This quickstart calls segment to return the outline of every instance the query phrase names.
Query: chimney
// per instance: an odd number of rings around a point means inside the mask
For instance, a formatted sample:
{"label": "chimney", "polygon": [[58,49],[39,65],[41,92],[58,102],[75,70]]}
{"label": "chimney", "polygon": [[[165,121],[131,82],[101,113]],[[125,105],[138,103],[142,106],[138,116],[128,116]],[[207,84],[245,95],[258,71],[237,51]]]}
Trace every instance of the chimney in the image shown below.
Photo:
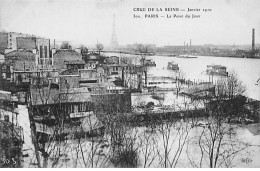
{"label": "chimney", "polygon": [[0,9],[0,33],[2,30],[2,17],[1,14],[2,16],[1,8]]}
{"label": "chimney", "polygon": [[254,57],[255,53],[255,29],[252,29],[252,57]]}

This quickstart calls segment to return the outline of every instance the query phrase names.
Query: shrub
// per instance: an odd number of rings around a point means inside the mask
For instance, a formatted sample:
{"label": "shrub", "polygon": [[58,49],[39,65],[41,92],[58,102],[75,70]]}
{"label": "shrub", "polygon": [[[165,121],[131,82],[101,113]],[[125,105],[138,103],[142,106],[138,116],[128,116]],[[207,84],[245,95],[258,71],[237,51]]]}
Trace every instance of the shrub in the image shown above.
{"label": "shrub", "polygon": [[132,168],[136,168],[138,164],[138,154],[137,149],[134,149],[133,145],[129,145],[129,146],[124,147],[117,151],[115,153],[111,160],[111,161],[115,166],[115,167]]}

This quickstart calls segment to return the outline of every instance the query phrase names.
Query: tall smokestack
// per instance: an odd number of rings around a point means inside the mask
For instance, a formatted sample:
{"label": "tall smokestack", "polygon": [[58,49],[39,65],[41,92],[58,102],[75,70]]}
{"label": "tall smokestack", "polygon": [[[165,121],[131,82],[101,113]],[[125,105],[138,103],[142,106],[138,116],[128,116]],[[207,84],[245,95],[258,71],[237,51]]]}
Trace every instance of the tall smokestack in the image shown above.
{"label": "tall smokestack", "polygon": [[1,14],[2,16],[1,10],[1,6],[0,8],[0,33],[2,30],[2,17]]}
{"label": "tall smokestack", "polygon": [[255,52],[255,30],[253,27],[252,32],[252,55],[254,58]]}

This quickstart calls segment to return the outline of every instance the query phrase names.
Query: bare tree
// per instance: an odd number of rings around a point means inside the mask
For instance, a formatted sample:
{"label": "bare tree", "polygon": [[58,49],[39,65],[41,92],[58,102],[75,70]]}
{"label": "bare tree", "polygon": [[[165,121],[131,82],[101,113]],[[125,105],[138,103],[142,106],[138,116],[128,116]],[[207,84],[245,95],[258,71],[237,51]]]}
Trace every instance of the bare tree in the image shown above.
{"label": "bare tree", "polygon": [[[87,101],[77,106],[73,103],[74,95],[73,89],[68,88],[63,90],[56,89],[52,89],[49,83],[44,84],[43,78],[35,78],[41,80],[30,87],[30,98],[28,108],[30,122],[32,133],[32,140],[34,145],[37,167],[60,167],[71,163],[73,163],[67,166],[93,167],[97,166],[96,161],[97,151],[100,143],[96,143],[92,134],[95,134],[96,128],[100,127],[100,123],[91,115],[87,116],[79,121],[71,121],[69,114],[75,112],[81,108],[81,110],[92,110],[92,105]],[[91,147],[86,149],[86,146],[90,146]],[[77,107],[76,111],[74,111],[76,106]]]}
{"label": "bare tree", "polygon": [[86,46],[82,45],[80,46],[81,52],[82,53],[88,53],[88,48]]}
{"label": "bare tree", "polygon": [[177,97],[178,99],[179,93],[180,92],[182,88],[184,83],[183,84],[185,76],[185,75],[184,71],[180,70],[177,72],[177,73],[175,81],[176,91]]}
{"label": "bare tree", "polygon": [[200,133],[193,138],[193,145],[197,146],[200,150],[201,154],[200,158],[198,160],[190,158],[190,153],[187,154],[190,160],[190,163],[195,167],[203,167],[207,166],[212,168],[219,167],[233,167],[233,160],[239,153],[247,148],[247,145],[243,144],[237,137],[235,130],[231,124],[227,123],[229,117],[233,116],[235,110],[237,115],[242,112],[242,108],[245,101],[243,97],[241,96],[245,90],[245,88],[234,73],[233,73],[228,76],[230,77],[218,81],[216,87],[216,94],[212,96],[208,96],[203,99],[203,103],[207,108],[207,112],[209,113],[209,117],[205,117],[203,123],[201,123],[199,128]]}
{"label": "bare tree", "polygon": [[96,49],[99,55],[100,55],[100,54],[104,48],[103,44],[99,43],[96,44]]}
{"label": "bare tree", "polygon": [[140,63],[141,61],[141,64],[144,68],[145,81],[145,85],[147,85],[147,66],[145,65],[146,59],[147,56],[152,53],[152,50],[150,46],[149,45],[137,44],[137,45],[135,48],[134,46],[134,50],[136,54],[141,56]]}
{"label": "bare tree", "polygon": [[[51,91],[49,85],[44,84],[40,84],[33,85],[30,87],[30,91],[28,108],[30,123],[32,135],[32,140],[34,145],[37,163],[38,167],[48,167],[48,161],[50,156],[55,152],[53,149],[56,148],[57,142],[61,142],[61,138],[57,138],[63,134],[65,120],[66,118],[65,116],[66,110],[62,104],[67,98],[67,94],[59,95],[57,91]],[[55,119],[55,125],[51,128],[43,123],[54,117]],[[37,131],[37,127],[36,118],[41,120],[40,126],[43,134],[41,136]],[[42,161],[41,159],[42,156]]]}
{"label": "bare tree", "polygon": [[141,62],[144,67],[145,64],[146,56],[147,56],[153,52],[150,46],[148,45],[141,44],[137,44],[137,45],[134,50],[136,54],[140,55],[141,57]]}
{"label": "bare tree", "polygon": [[68,43],[70,42],[62,42],[62,44],[60,48],[61,49],[66,49],[71,50],[72,48],[72,46]]}

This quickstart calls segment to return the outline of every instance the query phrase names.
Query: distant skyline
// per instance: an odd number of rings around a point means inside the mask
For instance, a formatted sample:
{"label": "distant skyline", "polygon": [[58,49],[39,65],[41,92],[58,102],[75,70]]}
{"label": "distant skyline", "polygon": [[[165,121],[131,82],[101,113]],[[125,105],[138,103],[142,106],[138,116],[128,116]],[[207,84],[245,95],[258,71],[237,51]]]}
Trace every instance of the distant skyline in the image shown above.
{"label": "distant skyline", "polygon": [[[255,40],[258,45],[260,42],[260,14],[259,10],[260,4],[260,0],[250,0],[246,1],[242,0],[0,0],[0,28],[9,31],[32,34],[49,38],[52,40],[56,38],[56,42],[63,41],[68,41],[75,45],[83,44],[88,46],[96,44],[98,42],[102,43],[107,47],[110,43],[112,34],[113,16],[115,13],[116,30],[117,40],[120,45],[139,43],[156,44],[157,46],[168,45],[182,45],[192,39],[192,44],[196,45],[211,44],[232,44],[240,45],[251,44],[252,40],[252,28],[255,28]],[[133,18],[133,14],[152,14],[148,12],[134,12],[132,8],[152,8],[157,8],[211,8],[213,12],[200,13],[202,18],[196,19],[187,19],[145,18],[137,19]]]}

